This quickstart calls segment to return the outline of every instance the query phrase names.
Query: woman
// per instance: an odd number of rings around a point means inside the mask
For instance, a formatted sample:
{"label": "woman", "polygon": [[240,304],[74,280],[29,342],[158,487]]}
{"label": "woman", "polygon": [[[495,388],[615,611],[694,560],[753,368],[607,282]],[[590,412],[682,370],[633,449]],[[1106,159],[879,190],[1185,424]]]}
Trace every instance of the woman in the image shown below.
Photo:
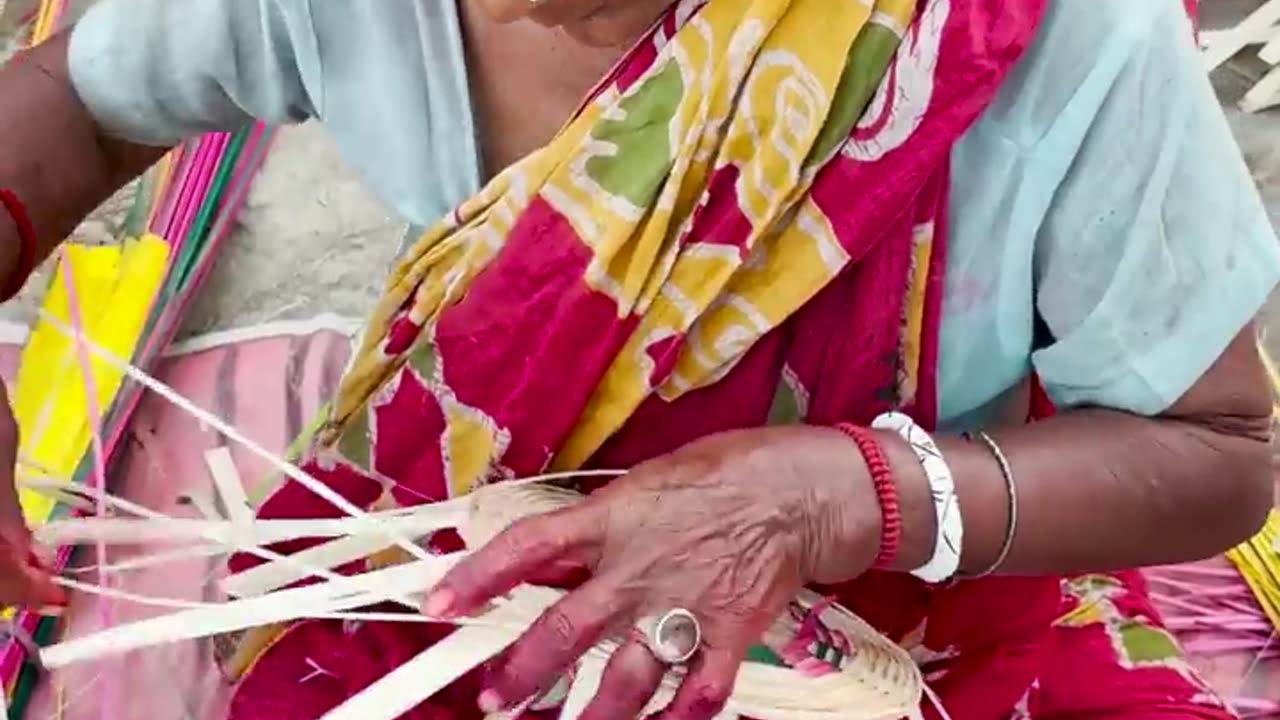
{"label": "woman", "polygon": [[[0,108],[0,126],[13,141],[0,158],[0,182],[27,198],[45,249],[86,209],[182,135],[250,120],[320,117],[385,198],[422,225],[479,192],[407,248],[305,468],[358,504],[417,503],[464,493],[479,482],[574,466],[632,468],[578,507],[520,523],[459,565],[424,602],[429,615],[462,616],[523,581],[575,586],[484,677],[466,678],[410,714],[422,718],[479,717],[542,694],[586,647],[647,617],[685,610],[702,628],[682,688],[663,718],[715,718],[761,631],[802,585],[821,585],[916,655],[951,717],[1230,718],[1230,713],[1187,667],[1156,617],[1134,568],[1213,555],[1255,532],[1269,506],[1269,400],[1251,326],[1280,269],[1274,237],[1200,67],[1180,4],[948,0],[846,4],[774,0],[659,3],[490,2],[500,21],[531,14],[544,24],[496,22],[470,3],[147,2],[104,1],[75,32],[4,71],[0,94],[28,100]],[[440,636],[393,626],[303,622],[272,638],[240,685],[233,717],[315,718]],[[633,717],[643,709],[670,659],[641,632],[616,652],[585,718]],[[8,600],[47,602],[17,521],[9,521]],[[259,511],[265,517],[335,514],[299,486],[284,484]],[[1033,372],[1061,412],[1025,424]],[[75,159],[75,171],[36,162]]]}

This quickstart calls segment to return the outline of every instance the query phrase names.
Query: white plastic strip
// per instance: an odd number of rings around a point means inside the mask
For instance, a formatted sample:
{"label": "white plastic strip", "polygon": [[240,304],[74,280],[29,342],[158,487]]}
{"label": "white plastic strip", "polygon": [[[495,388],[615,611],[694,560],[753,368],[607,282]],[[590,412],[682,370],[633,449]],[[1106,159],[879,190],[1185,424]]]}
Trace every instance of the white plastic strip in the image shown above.
{"label": "white plastic strip", "polygon": [[1273,68],[1265,75],[1244,95],[1239,104],[1240,109],[1247,113],[1257,113],[1280,104],[1280,68]]}
{"label": "white plastic strip", "polygon": [[[295,533],[307,529],[306,524],[353,523],[354,519],[310,521],[256,521],[248,530],[224,521],[211,523],[207,521],[173,519],[125,499],[105,493],[108,503],[145,519],[135,520],[112,518],[84,518],[47,524],[37,529],[37,533],[60,527],[75,532],[82,528],[113,524],[126,533],[133,532],[133,527],[144,528],[150,523],[172,527],[172,523],[187,523],[191,527],[199,527],[199,523],[204,522],[206,528],[223,528],[222,532],[232,538],[221,542],[230,550],[241,551],[272,563],[278,563],[302,570],[305,578],[312,575],[347,586],[359,588],[362,581],[360,576],[342,576],[322,567],[305,566],[300,561],[246,540],[246,533],[251,535],[264,523],[285,523],[294,524],[290,531]],[[416,514],[386,513],[395,519],[388,522],[431,521],[445,523],[444,527],[455,527],[459,520],[449,513],[464,513],[465,501],[461,499],[453,502],[415,508]],[[395,593],[383,598],[412,609],[417,609],[417,602]],[[192,538],[219,541],[216,530],[207,530]],[[96,497],[98,489],[85,486],[81,490]],[[264,545],[282,541],[276,539],[259,543]],[[365,523],[357,523],[356,528],[365,529]],[[305,534],[283,538],[312,537]],[[174,535],[167,535],[162,538],[172,540]]]}
{"label": "white plastic strip", "polygon": [[1253,42],[1264,33],[1280,22],[1280,0],[1268,0],[1235,27],[1216,34],[1211,44],[1207,44],[1203,54],[1206,70],[1211,71],[1217,68]]}
{"label": "white plastic strip", "polygon": [[1271,66],[1280,65],[1280,26],[1270,28],[1264,39],[1258,41],[1263,43],[1263,47],[1259,50],[1258,55],[1259,59]]}
{"label": "white plastic strip", "polygon": [[[297,559],[302,567],[313,566],[333,568],[361,559],[384,549],[390,545],[382,538],[366,535],[352,535],[318,545],[291,556]],[[305,579],[309,575],[296,567],[271,562],[231,576],[223,581],[223,590],[232,597],[244,597],[263,594]],[[401,530],[401,534],[420,538],[436,530],[447,528],[461,528],[467,520],[471,498],[460,498],[455,500],[426,506],[399,508],[376,515],[380,522],[393,522],[392,518],[423,514],[450,508],[450,516],[429,520],[424,517],[422,524],[413,521]],[[582,472],[550,474],[513,483],[524,484],[572,477],[599,476],[614,477],[624,473],[617,470],[597,470]]]}
{"label": "white plastic strip", "polygon": [[230,521],[235,524],[245,526],[251,525],[254,521],[254,514],[229,448],[224,446],[207,451],[204,456],[214,484],[220,496]]}
{"label": "white plastic strip", "polygon": [[[166,358],[198,353],[234,344],[278,337],[299,337],[327,331],[351,337],[360,330],[361,320],[325,313],[309,319],[292,321],[279,321],[209,333],[172,344],[165,354]],[[0,342],[4,341],[3,326],[0,326]]]}
{"label": "white plastic strip", "polygon": [[446,556],[362,574],[361,585],[369,589],[353,591],[333,582],[280,591],[264,596],[199,607],[109,628],[93,634],[53,645],[42,652],[41,657],[46,667],[55,668],[150,646],[200,638],[376,604],[387,596],[403,594],[406,589],[424,591],[437,584],[456,556]]}
{"label": "white plastic strip", "polygon": [[[105,569],[109,572],[115,573],[134,572],[166,564],[194,560],[228,554],[230,550],[225,546],[216,544],[186,546],[158,553],[139,555],[110,564]],[[101,570],[95,565],[73,567],[65,571],[72,575],[92,573]]]}
{"label": "white plastic strip", "polygon": [[465,627],[456,631],[378,680],[364,690],[323,716],[321,720],[395,720],[510,645],[519,636],[508,631],[482,627]]}
{"label": "white plastic strip", "polygon": [[585,656],[580,660],[569,691],[561,709],[559,720],[578,720],[598,691],[604,670],[607,665],[607,661],[603,661],[591,656]]}
{"label": "white plastic strip", "polygon": [[[303,567],[321,567],[331,569],[363,559],[386,548],[388,543],[382,538],[371,536],[348,536],[308,548],[291,556]],[[256,566],[248,570],[228,576],[222,583],[223,590],[231,597],[246,597],[262,595],[305,579],[312,574],[299,567],[273,562]]]}
{"label": "white plastic strip", "polygon": [[24,345],[30,336],[30,329],[27,325],[8,321],[0,321],[0,345]]}
{"label": "white plastic strip", "polygon": [[[482,619],[467,619],[444,621],[416,613],[400,612],[337,612],[312,615],[310,619],[364,622],[385,622],[405,624],[450,624],[498,629],[519,635],[525,628],[518,623],[510,622],[505,623]],[[55,582],[63,587],[84,593],[143,606],[181,610],[206,607],[215,607],[223,604],[137,594],[97,585],[56,577]]]}
{"label": "white plastic strip", "polygon": [[35,529],[36,538],[45,544],[70,545],[92,543],[100,540],[113,544],[134,544],[152,542],[174,542],[206,539],[240,548],[265,545],[306,538],[333,538],[347,536],[375,537],[386,547],[395,544],[388,536],[393,533],[408,537],[418,537],[441,529],[459,527],[466,519],[465,503],[451,502],[417,507],[415,513],[374,513],[369,516],[379,527],[371,533],[367,522],[356,518],[256,520],[244,526],[228,521],[142,515],[146,519],[124,518],[79,518],[50,522]]}
{"label": "white plastic strip", "polygon": [[[325,313],[308,319],[271,322],[206,333],[173,343],[164,351],[163,356],[170,358],[194,354],[241,343],[280,337],[296,337],[328,332],[346,336],[353,336],[360,330],[362,323],[360,319]],[[0,345],[20,346],[26,343],[31,334],[30,327],[26,324],[9,321],[0,321]]]}

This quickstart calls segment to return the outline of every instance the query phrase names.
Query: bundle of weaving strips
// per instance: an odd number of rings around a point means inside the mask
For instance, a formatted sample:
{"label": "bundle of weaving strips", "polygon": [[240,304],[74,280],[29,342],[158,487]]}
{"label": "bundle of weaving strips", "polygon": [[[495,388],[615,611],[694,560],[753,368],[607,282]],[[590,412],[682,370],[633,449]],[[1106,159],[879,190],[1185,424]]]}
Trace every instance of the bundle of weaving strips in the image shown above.
{"label": "bundle of weaving strips", "polygon": [[[58,668],[163,643],[173,643],[306,618],[416,622],[435,622],[416,612],[419,600],[464,553],[434,556],[419,550],[417,542],[443,529],[456,529],[470,548],[479,547],[520,516],[554,510],[577,501],[580,496],[539,479],[490,485],[467,497],[437,504],[367,514],[347,506],[348,518],[307,520],[258,520],[243,517],[223,520],[165,518],[111,499],[121,516],[62,520],[45,525],[37,532],[42,541],[60,544],[131,544],[166,539],[201,552],[209,545],[260,556],[267,563],[226,578],[223,589],[234,599],[221,603],[196,603],[135,596],[134,601],[175,608],[171,613],[113,627],[48,647],[41,655],[47,667]],[[726,717],[746,716],[768,720],[876,720],[916,715],[924,686],[918,669],[906,652],[849,612],[803,591],[773,626],[741,670]],[[523,585],[477,616],[457,621],[459,630],[421,653],[324,716],[329,720],[393,720],[510,645],[563,591]],[[574,670],[562,718],[576,718],[593,694],[616,641],[606,641],[586,653]],[[409,551],[413,560],[351,576],[337,575],[337,567],[397,545]],[[304,537],[324,539],[321,544],[287,557],[267,550],[267,546]],[[671,700],[680,679],[680,670],[670,672],[651,709]],[[344,504],[291,465],[284,472],[337,505]],[[404,612],[367,613],[360,610],[389,601],[405,607]],[[111,594],[109,589],[77,584],[79,591]],[[310,576],[325,580],[298,588],[295,583]]]}

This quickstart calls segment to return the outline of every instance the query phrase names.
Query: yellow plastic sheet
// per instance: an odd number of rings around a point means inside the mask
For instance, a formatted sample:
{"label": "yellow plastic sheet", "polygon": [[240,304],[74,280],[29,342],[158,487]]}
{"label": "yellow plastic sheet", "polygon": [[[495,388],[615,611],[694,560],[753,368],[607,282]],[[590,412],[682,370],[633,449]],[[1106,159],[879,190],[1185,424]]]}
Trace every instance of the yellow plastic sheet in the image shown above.
{"label": "yellow plastic sheet", "polygon": [[[36,468],[45,469],[61,478],[71,478],[90,446],[91,437],[85,381],[74,341],[46,321],[37,322],[22,355],[12,402],[22,437],[23,456]],[[86,336],[118,357],[133,357],[168,266],[169,244],[156,236],[147,236],[116,246],[91,247],[71,245],[65,247]],[[98,406],[105,412],[123,383],[122,372],[91,356],[90,367]],[[72,323],[61,263],[42,304],[44,311],[65,324]],[[24,490],[19,495],[28,522],[35,526],[47,521],[56,503],[42,494]]]}

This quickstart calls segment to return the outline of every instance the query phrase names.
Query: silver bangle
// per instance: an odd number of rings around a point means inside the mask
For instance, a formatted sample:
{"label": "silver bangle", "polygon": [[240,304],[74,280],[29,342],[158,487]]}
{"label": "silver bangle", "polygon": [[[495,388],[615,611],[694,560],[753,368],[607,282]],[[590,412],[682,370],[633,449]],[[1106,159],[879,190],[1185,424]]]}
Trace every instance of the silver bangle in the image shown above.
{"label": "silver bangle", "polygon": [[970,579],[979,579],[991,576],[998,572],[1007,559],[1012,549],[1017,530],[1018,518],[1018,507],[1017,490],[1013,471],[1006,456],[998,444],[985,432],[965,433],[969,439],[977,438],[987,447],[996,460],[1007,488],[1009,513],[1005,536],[997,558],[984,570],[974,575],[966,575]]}
{"label": "silver bangle", "polygon": [[910,417],[900,412],[889,412],[876,417],[871,424],[873,429],[891,431],[899,435],[909,446],[919,462],[929,483],[929,491],[934,509],[936,524],[935,546],[930,559],[921,567],[912,570],[910,574],[930,584],[938,584],[951,580],[959,570],[963,547],[963,520],[951,469],[931,436]]}

